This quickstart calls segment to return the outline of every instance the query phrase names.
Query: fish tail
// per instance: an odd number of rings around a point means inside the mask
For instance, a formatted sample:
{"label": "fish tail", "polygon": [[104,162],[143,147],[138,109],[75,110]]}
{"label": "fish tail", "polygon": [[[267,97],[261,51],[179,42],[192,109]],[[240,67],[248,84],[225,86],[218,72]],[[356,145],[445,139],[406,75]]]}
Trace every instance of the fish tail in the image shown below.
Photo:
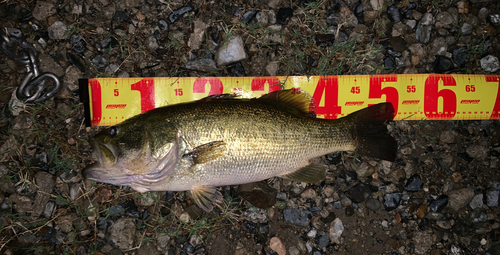
{"label": "fish tail", "polygon": [[397,153],[397,142],[393,137],[388,134],[387,125],[387,121],[392,121],[395,115],[394,108],[391,102],[376,104],[353,113],[344,118],[353,124],[351,131],[355,141],[355,151],[361,155],[368,156],[390,161],[394,161]]}

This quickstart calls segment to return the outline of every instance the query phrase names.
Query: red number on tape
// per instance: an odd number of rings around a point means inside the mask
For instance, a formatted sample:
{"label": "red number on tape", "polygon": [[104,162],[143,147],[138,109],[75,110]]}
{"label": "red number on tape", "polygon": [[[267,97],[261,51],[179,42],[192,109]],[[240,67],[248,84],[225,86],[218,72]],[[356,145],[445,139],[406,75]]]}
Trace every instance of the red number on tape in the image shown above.
{"label": "red number on tape", "polygon": [[[310,111],[314,112],[318,115],[323,115],[327,119],[336,119],[341,113],[341,108],[338,104],[338,76],[327,76],[326,81],[324,76],[321,76],[319,81],[314,92],[312,100],[310,105]],[[325,97],[323,106],[319,106],[324,93]]]}
{"label": "red number on tape", "polygon": [[[396,115],[398,114],[398,109],[399,97],[397,89],[393,87],[386,87],[382,89],[382,82],[397,82],[397,75],[383,75],[381,76],[371,76],[370,81],[369,98],[374,99],[378,98],[382,98],[382,95],[386,95],[386,102],[391,102],[394,108]],[[369,106],[371,105],[373,104],[369,104]]]}
{"label": "red number on tape", "polygon": [[133,84],[131,84],[131,90],[136,90],[140,92],[141,102],[141,113],[151,110],[155,108],[155,101],[154,78],[145,78],[138,82]]}
{"label": "red number on tape", "polygon": [[100,122],[102,118],[102,105],[101,86],[98,80],[96,80],[92,79],[91,81],[90,79],[90,84],[92,99],[92,114],[91,125],[93,126],[97,126]]}
{"label": "red number on tape", "polygon": [[490,117],[490,119],[500,119],[500,75],[487,75],[486,77],[486,81],[489,82],[493,82],[497,83],[498,87],[496,98],[492,113]]}
{"label": "red number on tape", "polygon": [[193,85],[193,93],[205,93],[205,86],[208,82],[210,85],[210,90],[208,95],[215,95],[222,94],[223,92],[223,84],[219,78],[215,77],[201,77],[197,79],[196,79]]}
{"label": "red number on tape", "polygon": [[281,90],[280,84],[281,86],[281,84],[280,80],[276,77],[257,77],[252,80],[251,87],[251,91],[265,91],[265,86],[266,80],[269,85],[269,91],[266,93],[270,93],[274,91]]}
{"label": "red number on tape", "polygon": [[[439,81],[442,80],[444,86],[455,86],[457,85],[455,80],[452,76],[448,75],[431,74],[425,81],[424,96],[424,114],[430,119],[451,119],[455,116],[457,108],[457,101],[456,94],[452,90],[448,89],[443,89],[439,90]],[[442,96],[443,106],[442,112],[438,108],[438,98]]]}

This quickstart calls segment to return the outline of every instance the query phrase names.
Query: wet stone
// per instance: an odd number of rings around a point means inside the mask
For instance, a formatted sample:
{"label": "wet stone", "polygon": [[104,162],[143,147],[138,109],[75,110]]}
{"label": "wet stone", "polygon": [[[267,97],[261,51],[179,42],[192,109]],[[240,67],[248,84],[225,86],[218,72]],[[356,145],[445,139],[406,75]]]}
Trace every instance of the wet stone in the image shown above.
{"label": "wet stone", "polygon": [[254,183],[251,183],[239,185],[238,190],[238,194],[253,205],[259,208],[268,208],[272,206],[276,203],[276,197],[277,191],[268,185],[267,182],[258,182]]}
{"label": "wet stone", "polygon": [[488,55],[480,60],[481,68],[483,68],[484,71],[491,72],[495,72],[499,70],[500,68],[500,64],[499,59],[495,56],[491,55]]}
{"label": "wet stone", "polygon": [[405,190],[410,191],[418,191],[422,190],[423,186],[423,182],[420,176],[421,175],[416,174],[414,175],[413,175],[408,179],[404,188]]}
{"label": "wet stone", "polygon": [[384,67],[389,68],[394,68],[394,60],[390,57],[388,56],[384,58]]}
{"label": "wet stone", "polygon": [[386,210],[389,211],[396,209],[398,207],[401,200],[402,194],[400,193],[390,193],[384,195],[384,201],[383,203]]}
{"label": "wet stone", "polygon": [[169,15],[169,19],[172,24],[176,22],[183,16],[188,12],[193,10],[193,7],[189,6],[185,6],[175,10],[175,11],[171,12],[173,13]]}
{"label": "wet stone", "polygon": [[486,198],[487,204],[490,207],[498,207],[499,203],[499,199],[500,191],[496,190],[492,190],[494,191],[489,191]]}
{"label": "wet stone", "polygon": [[82,54],[85,52],[86,48],[86,43],[84,39],[78,34],[74,34],[70,36],[70,42],[74,51],[80,54]]}
{"label": "wet stone", "polygon": [[488,16],[488,20],[492,25],[497,27],[500,26],[500,14],[493,14]]}
{"label": "wet stone", "polygon": [[277,13],[276,15],[276,19],[278,24],[282,25],[286,24],[287,20],[293,16],[293,9],[288,7],[284,8],[280,8]]}
{"label": "wet stone", "polygon": [[368,185],[366,185],[363,183],[358,183],[350,189],[349,194],[351,198],[352,201],[356,203],[360,203],[364,201],[371,196],[371,191]]}
{"label": "wet stone", "polygon": [[377,211],[381,206],[381,204],[379,200],[374,198],[369,198],[371,199],[368,199],[365,203],[367,207],[368,208],[373,211]]}
{"label": "wet stone", "polygon": [[309,225],[312,214],[311,212],[298,209],[285,209],[284,211],[283,209],[284,220],[292,224],[304,227]]}
{"label": "wet stone", "polygon": [[469,58],[468,53],[466,48],[457,48],[459,49],[454,49],[452,53],[452,57],[453,61],[457,66],[461,67],[465,67],[469,60]]}
{"label": "wet stone", "polygon": [[450,199],[449,200],[448,206],[452,208],[453,210],[457,211],[464,207],[465,206],[471,201],[474,196],[474,190],[469,188],[464,188],[462,189],[450,191],[447,195],[448,195]]}

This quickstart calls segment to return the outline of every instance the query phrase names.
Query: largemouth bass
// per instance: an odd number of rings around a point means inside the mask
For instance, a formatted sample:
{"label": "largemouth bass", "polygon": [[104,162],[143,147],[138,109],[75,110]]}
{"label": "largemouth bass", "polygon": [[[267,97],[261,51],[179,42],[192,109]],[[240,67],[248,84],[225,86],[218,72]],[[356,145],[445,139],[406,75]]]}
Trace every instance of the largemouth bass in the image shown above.
{"label": "largemouth bass", "polygon": [[325,176],[328,167],[323,164],[310,162],[314,158],[338,151],[355,151],[362,155],[393,161],[396,157],[397,143],[387,132],[386,122],[393,119],[394,109],[391,103],[383,103],[371,106],[339,119],[333,120],[315,118],[310,115],[316,105],[307,93],[297,89],[272,92],[257,99],[246,100],[233,98],[229,95],[212,96],[196,102],[173,105],[155,109],[131,118],[115,126],[109,127],[97,134],[91,141],[97,162],[84,169],[84,174],[88,179],[112,184],[129,186],[139,192],[156,191],[189,191],[194,201],[205,211],[210,211],[214,208],[212,203],[221,197],[215,186],[234,185],[260,181],[276,176],[293,180],[312,183],[319,181]]}

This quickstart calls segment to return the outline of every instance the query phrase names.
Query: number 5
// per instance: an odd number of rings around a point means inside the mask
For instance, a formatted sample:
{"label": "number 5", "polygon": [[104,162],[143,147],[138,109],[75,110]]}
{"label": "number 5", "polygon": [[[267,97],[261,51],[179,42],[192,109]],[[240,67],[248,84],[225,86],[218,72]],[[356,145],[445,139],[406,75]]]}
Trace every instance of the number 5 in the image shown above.
{"label": "number 5", "polygon": [[118,89],[114,89],[114,96],[119,96],[119,90]]}

